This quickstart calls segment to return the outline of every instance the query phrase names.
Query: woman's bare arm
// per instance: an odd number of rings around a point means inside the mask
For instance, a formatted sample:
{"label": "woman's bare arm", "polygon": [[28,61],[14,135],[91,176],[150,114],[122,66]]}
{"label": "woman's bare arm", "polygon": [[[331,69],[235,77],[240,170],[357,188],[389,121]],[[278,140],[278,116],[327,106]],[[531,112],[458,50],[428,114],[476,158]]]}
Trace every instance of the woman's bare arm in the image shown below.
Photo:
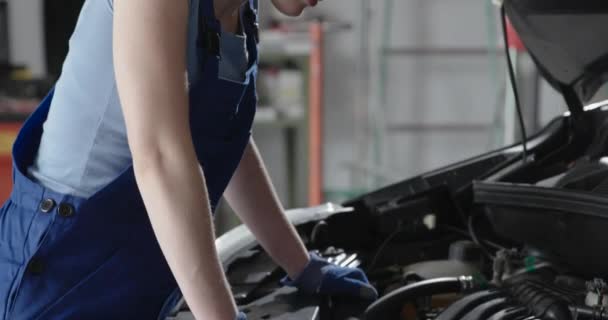
{"label": "woman's bare arm", "polygon": [[264,164],[253,139],[251,139],[246,149],[238,168],[233,176],[225,193],[225,197],[237,214],[252,232],[263,247],[282,268],[293,278],[299,275],[309,261],[309,256],[303,244],[294,228],[287,219],[267,172]]}
{"label": "woman's bare arm", "polygon": [[163,0],[114,0],[114,62],[118,89],[125,119],[136,179],[158,241],[172,271],[189,305],[197,319],[212,319],[233,320],[236,315],[236,309],[214,246],[214,234],[204,178],[201,174],[195,174],[199,169],[189,129],[188,95],[185,83],[188,0],[167,1]]}

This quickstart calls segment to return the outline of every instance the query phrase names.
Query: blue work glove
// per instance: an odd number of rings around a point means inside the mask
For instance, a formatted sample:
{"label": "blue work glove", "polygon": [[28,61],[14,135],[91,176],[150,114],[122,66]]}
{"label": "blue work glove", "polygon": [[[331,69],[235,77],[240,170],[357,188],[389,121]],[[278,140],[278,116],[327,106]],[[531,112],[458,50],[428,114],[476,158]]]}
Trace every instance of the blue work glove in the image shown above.
{"label": "blue work glove", "polygon": [[246,315],[242,312],[239,312],[239,313],[236,318],[235,320],[247,320],[247,319]]}
{"label": "blue work glove", "polygon": [[280,282],[284,285],[298,288],[301,291],[308,294],[317,294],[337,296],[351,296],[369,300],[374,300],[378,298],[378,294],[375,288],[369,282],[365,274],[361,269],[342,267],[331,264],[314,253],[310,253],[310,261],[299,276],[292,280],[288,277],[283,278]]}

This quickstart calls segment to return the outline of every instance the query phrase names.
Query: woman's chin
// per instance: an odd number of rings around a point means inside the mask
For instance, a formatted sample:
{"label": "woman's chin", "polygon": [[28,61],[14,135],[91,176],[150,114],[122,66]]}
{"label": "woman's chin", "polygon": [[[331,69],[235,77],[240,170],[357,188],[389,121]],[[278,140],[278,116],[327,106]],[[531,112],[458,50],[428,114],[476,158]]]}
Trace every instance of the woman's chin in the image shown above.
{"label": "woman's chin", "polygon": [[276,9],[282,13],[288,16],[295,17],[300,15],[307,6],[300,0],[271,0]]}

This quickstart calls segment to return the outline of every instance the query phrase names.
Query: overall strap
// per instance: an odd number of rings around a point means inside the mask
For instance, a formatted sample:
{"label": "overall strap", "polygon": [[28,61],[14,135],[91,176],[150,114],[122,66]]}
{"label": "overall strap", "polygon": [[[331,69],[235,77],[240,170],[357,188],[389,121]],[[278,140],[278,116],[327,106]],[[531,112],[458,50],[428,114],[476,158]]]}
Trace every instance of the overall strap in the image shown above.
{"label": "overall strap", "polygon": [[200,48],[206,48],[207,54],[219,57],[220,53],[220,48],[221,26],[215,16],[214,5],[214,0],[198,0],[198,35],[197,42]]}
{"label": "overall strap", "polygon": [[216,20],[215,15],[214,4],[214,0],[199,0],[199,18],[204,18],[207,20],[211,21],[215,21]]}
{"label": "overall strap", "polygon": [[250,19],[251,20],[247,22],[247,25],[251,26],[252,30],[251,31],[253,34],[255,39],[254,39],[256,44],[258,44],[260,40],[259,29],[259,25],[258,4],[258,0],[248,0],[248,3],[249,7],[247,11],[248,19]]}
{"label": "overall strap", "polygon": [[256,16],[256,23],[257,21],[257,16],[258,4],[258,0],[248,0],[249,6],[249,8],[253,11]]}

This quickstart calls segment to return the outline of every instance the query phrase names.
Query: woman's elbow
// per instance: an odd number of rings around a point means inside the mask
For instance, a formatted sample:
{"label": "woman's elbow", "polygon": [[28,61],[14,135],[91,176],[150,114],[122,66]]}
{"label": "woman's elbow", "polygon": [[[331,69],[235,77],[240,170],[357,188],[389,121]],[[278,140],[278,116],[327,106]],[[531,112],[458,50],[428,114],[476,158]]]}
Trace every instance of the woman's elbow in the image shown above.
{"label": "woman's elbow", "polygon": [[131,151],[133,164],[134,173],[138,178],[148,176],[152,174],[157,175],[164,170],[162,169],[167,166],[166,161],[167,163],[167,152],[157,145],[141,145],[136,147],[131,147]]}
{"label": "woman's elbow", "polygon": [[188,166],[195,166],[197,162],[194,149],[191,143],[179,141],[172,141],[164,143],[155,141],[154,142],[142,143],[131,146],[131,150],[135,174],[140,176],[153,174],[156,175],[165,173],[169,175],[171,171],[187,169]]}

